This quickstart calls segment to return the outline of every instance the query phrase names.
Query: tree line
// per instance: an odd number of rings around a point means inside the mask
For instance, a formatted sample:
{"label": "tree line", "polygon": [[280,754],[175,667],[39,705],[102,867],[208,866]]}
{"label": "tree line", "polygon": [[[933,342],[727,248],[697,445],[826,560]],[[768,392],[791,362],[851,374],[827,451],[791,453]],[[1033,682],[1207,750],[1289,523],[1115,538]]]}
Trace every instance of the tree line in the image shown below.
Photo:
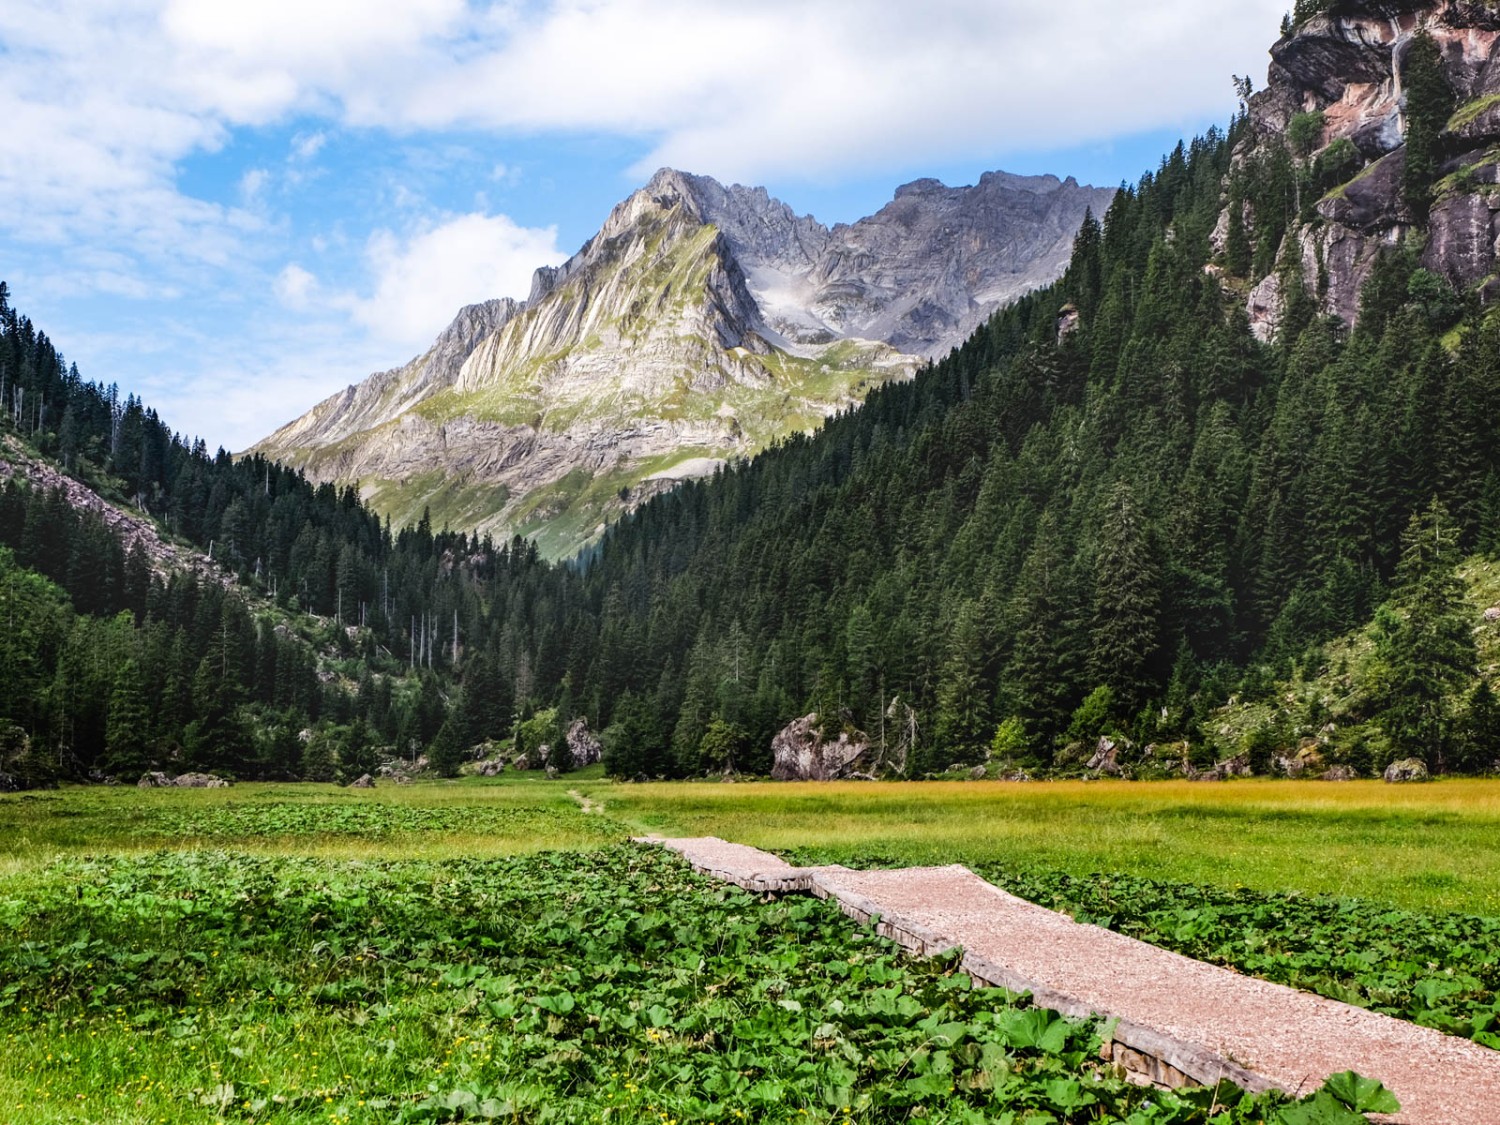
{"label": "tree line", "polygon": [[[1081,229],[1065,276],[997,314],[948,357],[807,435],[647,503],[573,564],[549,566],[522,540],[499,544],[428,523],[394,531],[356,496],[257,457],[237,458],[174,434],[142,402],[81,378],[0,292],[1,424],[105,495],[149,513],[235,576],[235,592],[144,575],[80,516],[62,537],[56,499],[12,488],[0,513],[10,571],[48,625],[33,703],[8,701],[5,717],[75,771],[113,768],[109,713],[150,714],[144,748],[130,746],[131,768],[163,755],[251,775],[322,776],[378,744],[403,757],[427,750],[447,770],[479,739],[508,737],[540,715],[555,739],[575,715],[604,731],[609,768],[626,777],[769,769],[771,735],[800,713],[868,734],[911,775],[978,761],[994,750],[1045,768],[1107,729],[1201,746],[1208,713],[1230,695],[1262,696],[1323,641],[1368,622],[1389,598],[1410,519],[1439,502],[1457,551],[1494,551],[1500,527],[1500,324],[1418,264],[1412,246],[1391,247],[1366,287],[1356,329],[1321,314],[1289,252],[1307,193],[1350,170],[1283,140],[1253,139],[1244,116],[1176,150]],[[1275,341],[1259,343],[1243,310],[1246,288],[1280,271],[1284,308]],[[81,630],[78,650],[112,653],[81,704],[57,683],[69,630]],[[338,729],[306,765],[286,733],[312,724]],[[142,687],[115,685],[130,665]],[[1229,232],[1214,233],[1228,202]]]}

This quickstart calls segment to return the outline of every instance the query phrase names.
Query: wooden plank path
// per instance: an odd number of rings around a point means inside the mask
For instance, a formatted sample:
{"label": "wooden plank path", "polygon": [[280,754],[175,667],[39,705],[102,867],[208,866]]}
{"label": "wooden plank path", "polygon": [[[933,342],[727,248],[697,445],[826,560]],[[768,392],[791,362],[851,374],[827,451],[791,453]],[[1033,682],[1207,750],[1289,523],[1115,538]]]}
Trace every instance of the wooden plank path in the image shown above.
{"label": "wooden plank path", "polygon": [[797,868],[763,851],[713,838],[665,839],[651,837],[639,841],[676,850],[698,871],[758,893],[810,893],[836,901],[844,912],[921,956],[963,949],[962,968],[978,982],[1032,994],[1034,1004],[1075,1017],[1114,1021],[1102,1054],[1139,1080],[1166,1086],[1216,1083],[1224,1078],[1252,1091],[1278,1089],[1297,1096],[1309,1093],[1331,1074],[1351,1070],[1382,1081],[1401,1101],[1402,1111],[1382,1120],[1409,1125],[1500,1125],[1500,1053],[1464,1039],[1195,960],[1065,916],[1010,895],[961,866],[859,872],[841,866]]}

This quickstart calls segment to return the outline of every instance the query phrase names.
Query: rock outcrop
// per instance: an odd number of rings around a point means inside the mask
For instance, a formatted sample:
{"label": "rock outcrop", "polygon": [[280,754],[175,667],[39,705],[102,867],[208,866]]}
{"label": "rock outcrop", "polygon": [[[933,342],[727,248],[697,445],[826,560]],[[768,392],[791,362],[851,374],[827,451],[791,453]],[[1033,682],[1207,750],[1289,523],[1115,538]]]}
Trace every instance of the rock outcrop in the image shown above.
{"label": "rock outcrop", "polygon": [[1113,199],[1114,190],[1079,186],[1074,179],[989,172],[971,187],[949,187],[931,178],[898,187],[893,200],[874,215],[829,229],[768,196],[763,188],[724,187],[709,178],[672,173],[704,219],[722,230],[744,268],[768,323],[782,336],[804,343],[824,343],[849,337],[883,341],[905,353],[928,358],[940,358],[1000,306],[1056,278],[1066,267],[1083,214],[1090,208],[1101,217]]}
{"label": "rock outcrop", "polygon": [[179,573],[192,573],[201,581],[211,581],[227,587],[235,583],[232,575],[203,554],[167,541],[154,520],[147,514],[106,500],[93,490],[26,452],[14,438],[0,435],[0,483],[16,478],[44,491],[60,491],[71,509],[97,517],[127,552],[139,547],[155,574],[164,578]]}
{"label": "rock outcrop", "polygon": [[858,403],[881,382],[909,377],[926,357],[944,354],[1001,304],[1059,275],[1087,207],[1103,213],[1114,193],[1049,178],[987,174],[973,187],[949,188],[929,179],[905,186],[877,215],[831,229],[754,189],[665,169],[613,211],[599,233],[562,267],[538,269],[527,301],[493,301],[467,307],[424,355],[333,396],[259,443],[254,450],[302,468],[315,480],[358,484],[365,500],[402,526],[429,510],[434,523],[480,532],[533,535],[545,555],[561,558],[594,539],[609,520],[686,479],[701,477]]}
{"label": "rock outcrop", "polygon": [[233,784],[224,778],[200,772],[190,772],[175,776],[159,771],[149,771],[142,776],[136,784],[141,789],[160,788],[228,788]]}
{"label": "rock outcrop", "polygon": [[566,746],[571,756],[572,768],[582,768],[598,763],[602,755],[602,745],[597,737],[591,732],[585,719],[579,717],[571,723],[565,735]]}
{"label": "rock outcrop", "polygon": [[827,781],[847,778],[856,774],[867,774],[871,765],[872,748],[868,738],[858,731],[840,730],[833,738],[826,735],[818,714],[809,714],[790,723],[773,738],[772,745],[773,756],[772,779],[777,780]]}
{"label": "rock outcrop", "polygon": [[1111,776],[1122,776],[1123,770],[1120,761],[1120,754],[1129,747],[1124,740],[1104,736],[1099,739],[1093,754],[1084,769]]}
{"label": "rock outcrop", "polygon": [[[1500,222],[1500,152],[1500,62],[1494,50],[1500,35],[1500,8],[1477,0],[1338,0],[1282,38],[1273,48],[1268,87],[1249,101],[1251,134],[1236,157],[1242,161],[1285,139],[1295,120],[1318,131],[1304,160],[1312,162],[1336,150],[1351,170],[1344,182],[1331,187],[1315,206],[1316,221],[1294,226],[1277,258],[1300,262],[1305,291],[1316,295],[1324,311],[1352,325],[1358,317],[1360,293],[1382,251],[1401,240],[1421,221],[1402,200],[1406,134],[1404,66],[1415,37],[1425,33],[1433,38],[1458,107],[1443,133],[1443,162],[1426,226],[1420,265],[1445,278],[1459,291],[1478,289],[1487,298],[1493,295]],[[1262,280],[1249,297],[1248,308],[1253,328],[1264,339],[1275,334],[1282,316],[1280,282],[1273,277]]]}

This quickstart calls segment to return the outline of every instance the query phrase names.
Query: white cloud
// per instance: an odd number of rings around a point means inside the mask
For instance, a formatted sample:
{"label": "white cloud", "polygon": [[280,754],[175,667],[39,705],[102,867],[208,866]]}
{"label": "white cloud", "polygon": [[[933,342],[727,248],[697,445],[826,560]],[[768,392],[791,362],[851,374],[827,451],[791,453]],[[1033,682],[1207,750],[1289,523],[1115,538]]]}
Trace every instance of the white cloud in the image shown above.
{"label": "white cloud", "polygon": [[293,160],[306,161],[313,159],[327,143],[328,137],[326,132],[317,131],[310,134],[300,134],[293,138],[291,155]]}
{"label": "white cloud", "polygon": [[306,308],[318,287],[318,282],[314,275],[296,263],[290,263],[278,274],[274,287],[277,298],[288,307],[296,309]]}
{"label": "white cloud", "polygon": [[483,48],[452,53],[444,65],[411,72],[382,90],[330,91],[360,123],[537,130],[603,130],[656,139],[652,153],[632,170],[641,176],[663,163],[735,178],[831,176],[965,156],[1059,147],[1226,114],[1232,107],[1230,72],[1264,74],[1264,47],[1273,37],[1285,0],[1157,0],[1151,4],[1090,0],[1064,5],[1038,5],[1031,0],[765,0],[750,7],[735,0],[553,0],[511,17]]}
{"label": "white cloud", "polygon": [[201,0],[167,0],[160,16],[161,31],[186,64],[180,84],[203,105],[236,121],[262,122],[323,93],[356,100],[389,83],[392,72],[403,60],[419,61],[430,38],[461,32],[466,8],[465,0],[258,0],[254,3],[206,3]]}
{"label": "white cloud", "polygon": [[556,228],[534,229],[519,226],[504,215],[466,214],[418,231],[403,239],[386,230],[375,233],[367,249],[367,260],[376,281],[372,295],[349,302],[356,319],[379,337],[411,347],[426,347],[463,305],[498,297],[524,298],[529,291],[532,273],[538,266],[559,264],[566,256],[558,249]]}
{"label": "white cloud", "polygon": [[340,124],[419,134],[425,129],[623,133],[653,144],[635,176],[664,163],[736,179],[833,178],[962,157],[967,164],[1023,149],[1066,147],[1127,132],[1228,115],[1230,71],[1259,74],[1285,0],[1082,0],[1066,5],[1007,0],[758,0],[370,0],[258,0],[257,4],[172,0],[9,0],[0,7],[0,196],[8,201],[0,225],[36,241],[110,237],[150,260],[221,265],[234,257],[254,219],[182,192],[176,172],[186,157],[223,146],[237,126],[305,117],[327,123],[295,138],[292,160],[310,160]]}
{"label": "white cloud", "polygon": [[270,179],[270,173],[264,168],[251,168],[244,173],[240,180],[239,189],[242,197],[246,203],[252,205],[259,200]]}

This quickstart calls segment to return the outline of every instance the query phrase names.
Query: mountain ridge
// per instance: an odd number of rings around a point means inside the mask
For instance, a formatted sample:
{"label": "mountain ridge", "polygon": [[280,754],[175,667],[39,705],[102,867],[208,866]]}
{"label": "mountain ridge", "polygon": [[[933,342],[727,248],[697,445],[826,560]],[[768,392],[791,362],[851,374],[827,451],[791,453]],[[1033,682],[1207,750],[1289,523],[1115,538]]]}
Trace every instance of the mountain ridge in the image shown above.
{"label": "mountain ridge", "polygon": [[[612,210],[600,229],[566,264],[536,270],[528,299],[468,305],[423,355],[339,392],[251,447],[339,485],[359,481],[363,496],[400,525],[413,524],[424,510],[456,527],[485,532],[539,534],[546,554],[560,558],[595,538],[609,520],[655,494],[858,404],[873,385],[910,376],[927,357],[945,352],[1002,301],[1054,275],[1086,210],[1113,197],[1113,192],[1079,187],[1074,180],[988,173],[973,187],[949,188],[926,179],[903,186],[876,216],[829,228],[758,189],[663,168]],[[1008,206],[1027,216],[1025,238],[1012,237]]]}

